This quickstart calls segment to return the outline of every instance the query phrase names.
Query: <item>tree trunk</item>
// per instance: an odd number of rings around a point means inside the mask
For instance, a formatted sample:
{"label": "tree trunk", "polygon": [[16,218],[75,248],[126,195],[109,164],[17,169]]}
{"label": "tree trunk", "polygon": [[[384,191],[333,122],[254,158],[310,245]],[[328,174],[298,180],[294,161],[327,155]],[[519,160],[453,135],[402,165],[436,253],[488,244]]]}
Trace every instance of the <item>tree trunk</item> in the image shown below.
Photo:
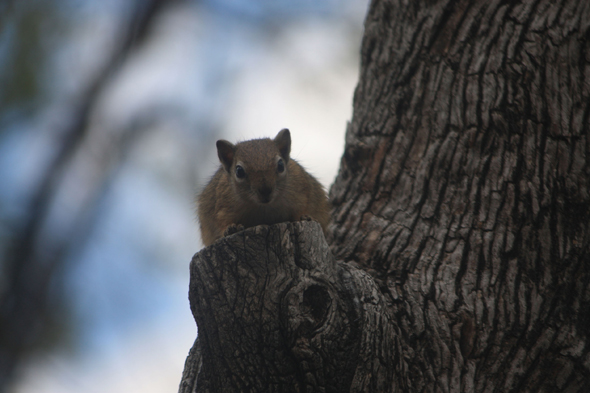
{"label": "tree trunk", "polygon": [[[181,391],[314,391],[590,392],[590,102],[590,3],[585,0],[500,2],[485,0],[397,2],[375,0],[371,4],[365,24],[361,71],[340,171],[330,195],[334,206],[328,241],[336,263],[324,248],[321,234],[313,236],[311,224],[282,224],[281,229],[270,227],[268,237],[256,240],[254,235],[238,234],[241,242],[228,239],[198,254],[191,265],[191,302],[199,330],[201,368],[196,373],[189,356]],[[225,282],[230,275],[196,273],[208,265],[224,265],[240,274],[232,285]],[[295,261],[305,251],[314,257],[309,268],[299,267]],[[259,267],[243,259],[264,259],[265,273],[253,276]],[[215,304],[227,288],[235,292],[225,295],[230,309]],[[377,287],[361,271],[370,272]],[[245,345],[242,335],[254,340]]]}

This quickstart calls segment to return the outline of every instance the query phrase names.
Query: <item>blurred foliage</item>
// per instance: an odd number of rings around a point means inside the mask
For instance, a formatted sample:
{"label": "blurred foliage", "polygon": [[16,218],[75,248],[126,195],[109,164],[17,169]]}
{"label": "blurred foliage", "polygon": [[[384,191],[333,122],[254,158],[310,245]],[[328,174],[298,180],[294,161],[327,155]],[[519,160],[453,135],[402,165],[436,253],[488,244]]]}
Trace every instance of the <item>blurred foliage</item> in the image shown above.
{"label": "blurred foliage", "polygon": [[46,68],[48,57],[53,48],[52,44],[63,29],[65,20],[61,18],[57,11],[55,2],[41,0],[6,2],[0,10],[0,86],[0,105],[2,117],[15,111],[21,112],[22,116],[30,116],[39,106],[45,97],[42,74]]}
{"label": "blurred foliage", "polygon": [[[2,237],[0,269],[4,278],[0,282],[0,392],[11,381],[20,362],[30,353],[50,346],[61,338],[66,337],[70,325],[66,306],[60,296],[68,253],[78,246],[91,225],[87,212],[83,210],[63,229],[62,235],[45,230],[52,207],[56,201],[68,170],[77,165],[73,159],[79,151],[88,128],[88,119],[98,97],[127,54],[139,41],[152,21],[168,0],[152,0],[133,3],[138,6],[121,33],[121,47],[106,48],[103,55],[106,60],[103,68],[88,82],[88,88],[65,113],[67,120],[54,131],[60,136],[53,144],[52,158],[44,167],[26,202],[24,215],[16,218],[23,222],[4,222],[1,226],[12,229]],[[52,56],[61,35],[67,28],[67,20],[60,12],[64,2],[38,0],[7,3],[2,7],[0,42],[0,62],[2,66],[0,98],[0,123],[3,129],[36,117],[51,100]],[[87,209],[92,211],[104,188],[104,177],[97,177],[94,197],[88,198]],[[6,220],[6,215],[0,211],[0,220]]]}

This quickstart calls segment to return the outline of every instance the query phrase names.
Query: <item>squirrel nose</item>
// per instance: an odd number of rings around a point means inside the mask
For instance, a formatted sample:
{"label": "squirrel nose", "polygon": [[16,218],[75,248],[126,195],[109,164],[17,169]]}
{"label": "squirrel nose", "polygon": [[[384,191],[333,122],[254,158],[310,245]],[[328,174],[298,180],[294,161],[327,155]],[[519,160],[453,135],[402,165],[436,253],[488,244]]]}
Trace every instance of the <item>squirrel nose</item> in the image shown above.
{"label": "squirrel nose", "polygon": [[263,186],[258,189],[259,196],[262,203],[268,203],[270,200],[270,196],[272,192],[272,188],[267,186]]}

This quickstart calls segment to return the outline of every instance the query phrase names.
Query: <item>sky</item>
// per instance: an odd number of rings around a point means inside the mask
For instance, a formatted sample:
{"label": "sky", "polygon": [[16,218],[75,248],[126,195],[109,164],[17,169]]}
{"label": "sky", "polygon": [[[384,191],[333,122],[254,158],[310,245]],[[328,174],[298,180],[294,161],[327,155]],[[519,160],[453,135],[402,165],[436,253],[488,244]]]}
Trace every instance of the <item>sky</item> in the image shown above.
{"label": "sky", "polygon": [[[201,247],[193,199],[218,166],[214,141],[220,138],[235,141],[274,136],[284,127],[292,130],[292,155],[328,189],[336,174],[344,145],[344,132],[352,114],[352,99],[358,76],[359,54],[367,2],[357,0],[292,2],[252,0],[209,0],[197,2],[177,2],[159,15],[144,41],[124,59],[91,109],[86,134],[59,182],[38,241],[38,249],[50,251],[59,244],[69,244],[56,286],[68,309],[64,337],[48,349],[26,359],[10,391],[17,393],[42,392],[165,392],[177,390],[184,362],[198,332],[188,304],[189,261]],[[9,235],[26,214],[27,204],[61,141],[72,111],[108,57],[135,5],[134,1],[64,0],[28,0],[28,6],[41,8],[46,13],[31,24],[44,31],[38,44],[44,56],[37,74],[39,88],[17,104],[0,106],[0,237]],[[0,84],[11,80],[8,65],[17,37],[27,34],[18,29],[18,12],[26,13],[23,5],[0,32]]]}

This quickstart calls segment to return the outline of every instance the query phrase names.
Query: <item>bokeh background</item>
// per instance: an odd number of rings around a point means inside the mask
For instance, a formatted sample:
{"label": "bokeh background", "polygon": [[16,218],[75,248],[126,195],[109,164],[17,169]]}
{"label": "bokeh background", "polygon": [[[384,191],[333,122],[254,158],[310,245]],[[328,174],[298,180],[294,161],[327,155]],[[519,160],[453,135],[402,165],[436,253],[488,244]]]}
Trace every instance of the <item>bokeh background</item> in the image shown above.
{"label": "bokeh background", "polygon": [[214,143],[219,138],[235,141],[274,135],[283,127],[292,130],[292,155],[328,188],[335,177],[344,145],[344,133],[352,112],[352,98],[358,75],[360,45],[367,0],[0,0],[0,392],[170,392],[178,389],[184,362],[198,332],[188,304],[189,261],[201,247],[193,198],[218,165]]}

